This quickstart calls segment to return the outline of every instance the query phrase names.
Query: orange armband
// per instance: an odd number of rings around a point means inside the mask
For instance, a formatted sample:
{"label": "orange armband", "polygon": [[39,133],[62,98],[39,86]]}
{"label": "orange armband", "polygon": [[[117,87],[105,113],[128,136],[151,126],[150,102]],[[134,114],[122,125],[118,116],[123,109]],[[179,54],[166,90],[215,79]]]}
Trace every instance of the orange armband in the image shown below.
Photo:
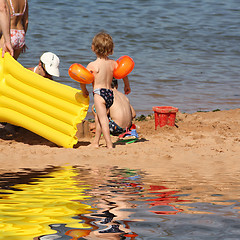
{"label": "orange armband", "polygon": [[94,80],[94,75],[83,66],[81,64],[75,63],[70,66],[68,71],[69,75],[72,79],[84,84],[89,84],[93,82]]}
{"label": "orange armband", "polygon": [[116,61],[118,63],[118,67],[114,70],[113,75],[113,77],[117,79],[121,79],[127,76],[133,69],[135,64],[132,58],[126,55],[121,57]]}

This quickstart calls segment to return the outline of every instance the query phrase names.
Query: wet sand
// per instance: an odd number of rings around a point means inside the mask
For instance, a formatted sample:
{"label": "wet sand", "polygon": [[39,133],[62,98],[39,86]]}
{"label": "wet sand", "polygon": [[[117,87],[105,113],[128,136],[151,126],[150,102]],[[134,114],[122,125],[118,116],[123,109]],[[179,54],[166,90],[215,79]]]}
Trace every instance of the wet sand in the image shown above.
{"label": "wet sand", "polygon": [[140,169],[152,175],[161,176],[164,180],[171,179],[195,179],[199,181],[213,181],[219,184],[219,188],[224,177],[224,182],[233,183],[238,182],[240,173],[240,164],[239,160],[240,152],[240,138],[239,134],[240,124],[240,109],[212,112],[198,112],[190,114],[177,112],[176,121],[176,126],[172,127],[169,126],[159,127],[155,130],[154,118],[149,117],[144,121],[135,121],[139,137],[139,141],[128,144],[121,142],[117,142],[118,137],[111,137],[114,144],[114,149],[110,150],[106,148],[104,140],[102,137],[100,148],[94,149],[86,147],[91,143],[93,137],[93,133],[88,133],[81,137],[79,143],[72,149],[66,149],[57,146],[53,143],[25,129],[20,128],[15,134],[11,134],[0,128],[0,172],[6,172],[23,171],[27,168],[36,169],[43,169],[49,166],[63,166],[74,165],[92,167],[107,167],[116,166],[124,168]]}

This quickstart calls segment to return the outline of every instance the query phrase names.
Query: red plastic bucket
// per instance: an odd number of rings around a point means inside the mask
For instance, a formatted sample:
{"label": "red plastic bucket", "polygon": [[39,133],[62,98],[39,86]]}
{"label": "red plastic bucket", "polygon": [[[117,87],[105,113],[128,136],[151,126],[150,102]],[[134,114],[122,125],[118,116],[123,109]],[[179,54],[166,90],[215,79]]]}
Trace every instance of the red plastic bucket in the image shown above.
{"label": "red plastic bucket", "polygon": [[155,117],[155,129],[156,131],[158,124],[161,128],[162,127],[166,125],[173,126],[175,125],[176,113],[178,112],[178,108],[177,108],[170,106],[155,106],[151,109],[153,109]]}

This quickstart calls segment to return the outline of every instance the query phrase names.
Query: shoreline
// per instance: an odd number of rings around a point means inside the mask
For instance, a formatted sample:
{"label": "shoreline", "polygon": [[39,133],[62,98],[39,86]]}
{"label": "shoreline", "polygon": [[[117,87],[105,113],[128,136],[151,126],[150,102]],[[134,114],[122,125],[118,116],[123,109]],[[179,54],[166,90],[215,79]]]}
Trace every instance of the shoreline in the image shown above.
{"label": "shoreline", "polygon": [[15,134],[10,134],[0,128],[0,173],[11,172],[24,171],[24,169],[42,169],[52,166],[78,166],[96,168],[115,166],[122,168],[140,169],[151,175],[164,176],[169,179],[185,177],[218,181],[219,179],[220,183],[223,175],[227,181],[236,180],[239,176],[240,139],[239,135],[240,123],[240,109],[239,109],[211,112],[198,112],[190,114],[178,112],[176,116],[176,126],[172,127],[169,126],[159,127],[155,130],[154,119],[149,117],[144,121],[133,121],[137,127],[137,132],[139,136],[139,140],[135,143],[127,144],[123,142],[117,142],[118,137],[111,136],[115,147],[112,151],[107,149],[102,136],[99,150],[86,147],[90,144],[93,135],[84,136],[74,149],[67,149],[59,147],[47,140],[27,130],[22,128]]}

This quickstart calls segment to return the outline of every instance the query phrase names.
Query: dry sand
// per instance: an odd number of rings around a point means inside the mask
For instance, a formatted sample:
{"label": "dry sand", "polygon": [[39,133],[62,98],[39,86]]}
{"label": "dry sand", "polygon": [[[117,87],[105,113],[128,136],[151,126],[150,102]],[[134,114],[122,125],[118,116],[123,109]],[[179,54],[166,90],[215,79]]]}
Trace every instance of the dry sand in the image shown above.
{"label": "dry sand", "polygon": [[133,169],[140,169],[152,175],[164,176],[165,179],[185,179],[189,178],[201,181],[214,181],[220,184],[224,175],[224,182],[235,183],[239,181],[240,167],[240,137],[239,133],[240,125],[240,109],[211,112],[200,112],[189,114],[177,112],[176,123],[175,127],[165,126],[156,130],[155,131],[154,120],[150,118],[145,121],[135,121],[139,137],[139,141],[131,144],[121,143],[116,143],[118,137],[112,137],[115,147],[114,149],[110,150],[105,147],[104,139],[101,140],[101,145],[99,149],[93,149],[87,147],[92,140],[93,135],[82,137],[76,147],[72,149],[64,149],[33,133],[21,128],[14,134],[10,134],[0,128],[0,172],[7,172],[18,171],[25,168],[42,169],[48,166],[60,166],[73,165],[99,167],[112,166],[125,167]]}

